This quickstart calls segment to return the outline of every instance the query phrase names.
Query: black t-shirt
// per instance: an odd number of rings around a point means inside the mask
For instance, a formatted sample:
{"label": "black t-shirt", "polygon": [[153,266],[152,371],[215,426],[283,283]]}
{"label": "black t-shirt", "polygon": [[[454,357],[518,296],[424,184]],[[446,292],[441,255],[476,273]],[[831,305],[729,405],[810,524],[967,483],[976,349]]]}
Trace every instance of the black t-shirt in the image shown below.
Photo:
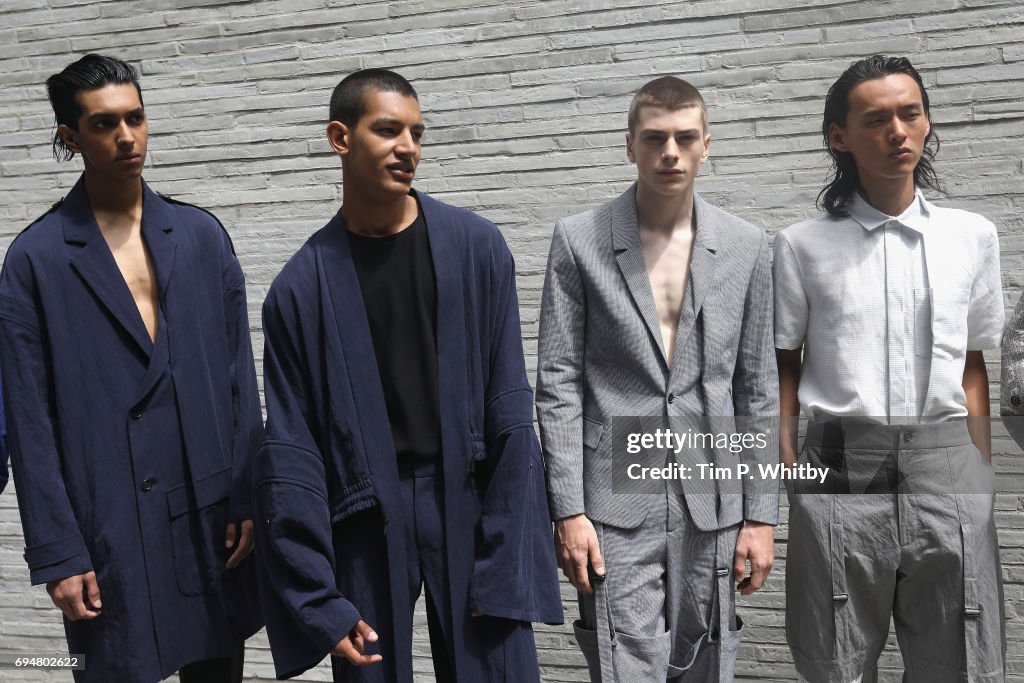
{"label": "black t-shirt", "polygon": [[365,306],[396,451],[398,458],[432,458],[440,456],[441,449],[436,344],[436,282],[426,225],[421,212],[412,224],[400,232],[382,237],[369,237],[347,232],[350,247]]}

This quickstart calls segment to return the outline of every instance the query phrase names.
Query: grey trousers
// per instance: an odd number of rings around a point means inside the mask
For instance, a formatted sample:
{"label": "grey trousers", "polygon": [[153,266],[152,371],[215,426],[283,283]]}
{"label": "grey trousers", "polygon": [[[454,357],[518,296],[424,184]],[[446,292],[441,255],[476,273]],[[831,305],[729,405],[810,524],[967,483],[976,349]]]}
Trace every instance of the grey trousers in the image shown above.
{"label": "grey trousers", "polygon": [[681,495],[665,495],[663,504],[635,530],[595,523],[606,572],[606,579],[594,582],[594,596],[579,595],[581,619],[574,624],[575,636],[587,660],[591,680],[595,683],[686,682],[733,681],[736,654],[742,635],[741,623],[735,615],[732,565],[739,526],[714,532],[700,532],[694,525]]}
{"label": "grey trousers", "polygon": [[788,481],[790,513],[786,579],[787,596],[786,631],[797,669],[804,681],[848,683],[862,676],[864,683],[877,681],[877,660],[884,647],[892,617],[904,663],[904,682],[1003,682],[1005,645],[1001,578],[994,518],[992,468],[972,443],[964,422],[909,427],[811,424],[800,460],[831,468],[824,489]]}

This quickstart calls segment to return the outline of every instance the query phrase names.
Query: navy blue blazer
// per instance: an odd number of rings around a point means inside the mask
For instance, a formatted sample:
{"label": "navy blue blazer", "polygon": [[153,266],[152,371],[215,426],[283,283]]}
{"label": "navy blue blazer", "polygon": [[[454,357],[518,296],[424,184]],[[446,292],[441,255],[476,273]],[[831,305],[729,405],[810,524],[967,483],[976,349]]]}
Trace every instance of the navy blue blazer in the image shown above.
{"label": "navy blue blazer", "polygon": [[[345,234],[345,220],[339,213],[295,254],[274,281],[264,305],[266,434],[254,468],[257,543],[264,607],[277,675],[293,676],[320,662],[355,624],[371,595],[387,597],[373,611],[389,615],[374,626],[383,643],[403,642],[412,635],[403,534],[387,534],[388,521],[401,514],[396,457],[364,304]],[[469,611],[506,619],[562,623],[562,614],[540,450],[532,423],[532,391],[526,376],[512,257],[497,227],[481,217],[418,193],[430,240],[437,286],[437,347],[449,604],[438,606],[454,615],[455,664],[458,681],[489,681],[485,663],[465,656],[481,628]],[[408,654],[385,650],[386,680],[412,680],[412,663]],[[364,532],[386,539],[386,556],[373,553]],[[347,529],[345,522],[358,517],[362,531]]]}
{"label": "navy blue blazer", "polygon": [[225,574],[224,528],[228,520],[251,518],[251,456],[263,434],[248,323],[244,279],[227,234],[211,213],[161,197],[144,185],[142,233],[154,266],[161,298],[158,342],[151,340],[135,302],[91,211],[83,178],[63,201],[19,235],[8,250],[0,280],[0,352],[12,461],[32,583],[38,584],[96,570],[104,614],[94,620],[65,622],[70,646],[85,648],[88,669],[79,680],[157,681],[193,660],[230,654],[237,638],[253,633],[261,624],[254,593],[246,594],[245,569]]}

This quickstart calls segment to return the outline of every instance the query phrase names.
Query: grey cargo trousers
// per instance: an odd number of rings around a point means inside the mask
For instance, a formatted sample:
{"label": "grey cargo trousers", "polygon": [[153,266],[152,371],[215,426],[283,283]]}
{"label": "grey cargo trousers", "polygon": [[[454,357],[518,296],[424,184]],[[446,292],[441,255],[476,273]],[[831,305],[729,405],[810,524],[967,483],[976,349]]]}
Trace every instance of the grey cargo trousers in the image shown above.
{"label": "grey cargo trousers", "polygon": [[635,530],[594,523],[606,569],[606,579],[594,582],[594,596],[579,595],[581,618],[574,626],[576,638],[586,658],[593,683],[661,683],[668,680],[684,683],[732,682],[734,674],[736,653],[742,637],[742,624],[735,615],[735,582],[731,571],[739,526],[705,533],[694,526],[682,495],[671,493],[664,496],[662,505]]}
{"label": "grey cargo trousers", "polygon": [[1003,682],[1005,645],[1002,586],[993,509],[993,468],[974,446],[964,421],[908,426],[878,426],[836,421],[810,424],[800,461],[831,469],[824,487],[804,482],[789,482],[790,521],[786,576],[786,632],[798,672],[805,681],[848,683],[862,676],[865,683],[877,680],[876,662],[887,640],[892,616],[904,663],[904,682]]}

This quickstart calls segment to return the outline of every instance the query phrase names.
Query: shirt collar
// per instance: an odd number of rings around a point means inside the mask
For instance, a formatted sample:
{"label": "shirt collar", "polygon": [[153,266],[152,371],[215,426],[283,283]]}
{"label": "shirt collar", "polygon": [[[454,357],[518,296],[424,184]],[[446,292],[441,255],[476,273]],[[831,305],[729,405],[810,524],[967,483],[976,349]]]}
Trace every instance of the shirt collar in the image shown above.
{"label": "shirt collar", "polygon": [[867,230],[871,231],[891,221],[895,221],[901,225],[922,234],[927,226],[930,214],[930,206],[920,190],[916,188],[914,200],[906,210],[898,216],[890,216],[880,211],[868,203],[858,192],[854,193],[849,209],[849,216]]}

